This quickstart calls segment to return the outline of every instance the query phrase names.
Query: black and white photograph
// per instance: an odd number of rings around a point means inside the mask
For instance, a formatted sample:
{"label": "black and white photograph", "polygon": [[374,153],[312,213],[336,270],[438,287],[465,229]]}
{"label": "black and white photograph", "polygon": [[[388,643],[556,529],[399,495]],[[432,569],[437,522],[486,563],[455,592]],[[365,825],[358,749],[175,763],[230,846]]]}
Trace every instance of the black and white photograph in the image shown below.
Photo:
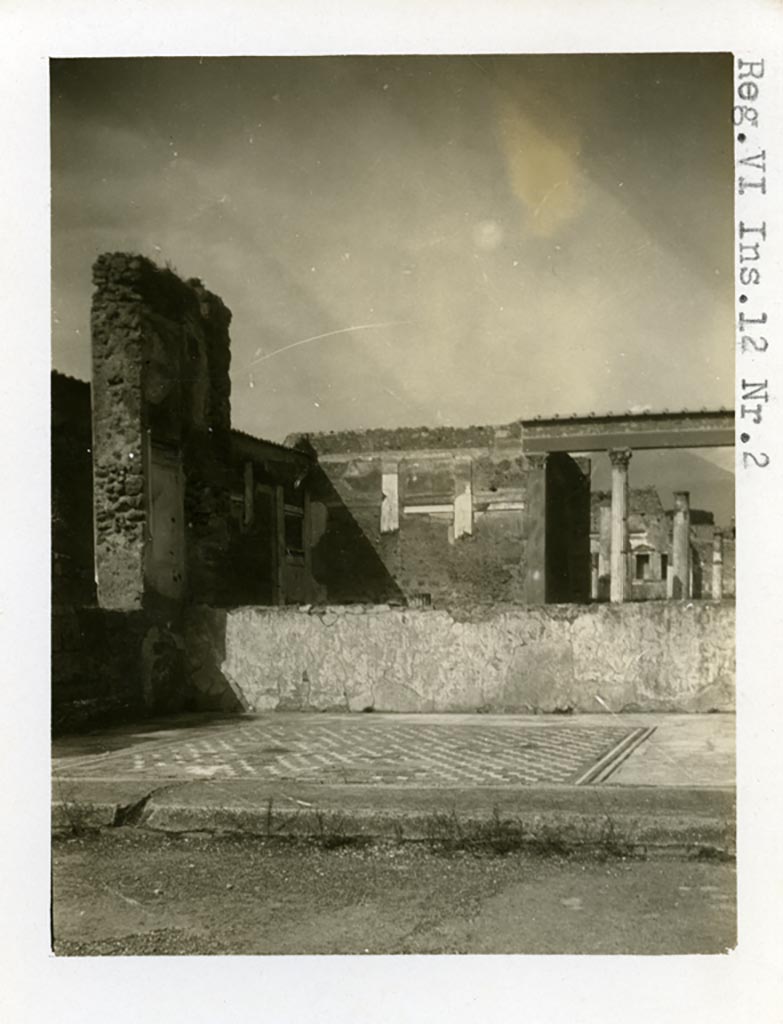
{"label": "black and white photograph", "polygon": [[783,993],[779,931],[783,701],[778,684],[783,601],[777,540],[783,489],[780,323],[783,317],[779,126],[783,117],[783,12],[775,0],[528,2],[301,0],[133,0],[119,7],[88,0],[12,0],[0,9],[0,247],[3,300],[0,627],[4,689],[0,1018],[18,1024],[254,1021],[383,1024],[528,1020],[540,1024],[777,1022]]}
{"label": "black and white photograph", "polygon": [[52,59],[51,64],[52,296],[51,442],[53,949],[58,956],[257,954],[724,954],[736,944],[735,828],[734,59],[729,52],[624,54]]}

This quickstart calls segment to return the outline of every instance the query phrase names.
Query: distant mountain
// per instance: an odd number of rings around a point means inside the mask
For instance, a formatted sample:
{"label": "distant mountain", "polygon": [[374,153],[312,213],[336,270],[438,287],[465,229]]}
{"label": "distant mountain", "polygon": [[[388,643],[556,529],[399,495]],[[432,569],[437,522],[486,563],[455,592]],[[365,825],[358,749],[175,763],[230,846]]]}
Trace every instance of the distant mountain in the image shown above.
{"label": "distant mountain", "polygon": [[[690,492],[691,507],[712,511],[717,525],[728,526],[734,516],[735,496],[735,476],[733,468],[733,449],[706,449],[700,450],[634,451],[629,470],[631,487],[656,486],[665,509],[670,509],[673,504],[672,491],[685,490]],[[611,470],[608,456],[589,455],[592,460],[591,487],[594,491],[611,489]]]}

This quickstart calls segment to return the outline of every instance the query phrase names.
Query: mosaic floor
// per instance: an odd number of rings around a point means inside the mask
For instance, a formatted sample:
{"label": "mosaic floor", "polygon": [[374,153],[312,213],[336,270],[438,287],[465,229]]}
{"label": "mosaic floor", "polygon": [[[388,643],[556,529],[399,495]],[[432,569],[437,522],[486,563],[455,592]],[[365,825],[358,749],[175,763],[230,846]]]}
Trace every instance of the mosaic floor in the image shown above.
{"label": "mosaic floor", "polygon": [[261,781],[290,780],[313,783],[442,786],[569,784],[588,782],[592,768],[618,748],[624,749],[636,730],[618,722],[576,725],[565,722],[538,724],[509,719],[456,721],[364,716],[280,716],[272,715],[196,728],[127,734],[120,749],[97,751],[86,755],[55,748],[52,766],[54,778],[183,780],[200,778],[253,779]]}

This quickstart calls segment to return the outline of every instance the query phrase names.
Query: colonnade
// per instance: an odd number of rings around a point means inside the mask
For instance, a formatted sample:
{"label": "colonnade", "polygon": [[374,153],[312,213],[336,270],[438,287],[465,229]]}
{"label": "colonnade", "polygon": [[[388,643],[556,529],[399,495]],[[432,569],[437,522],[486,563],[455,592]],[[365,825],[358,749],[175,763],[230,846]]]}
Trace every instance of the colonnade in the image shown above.
{"label": "colonnade", "polygon": [[[611,468],[611,506],[601,508],[599,524],[599,578],[605,574],[607,539],[609,550],[608,564],[610,581],[609,598],[612,603],[623,603],[631,598],[631,558],[628,520],[630,509],[629,465],[632,457],[631,448],[609,449]],[[667,572],[667,598],[688,599],[692,596],[692,577],[690,531],[690,496],[688,491],[674,492],[674,507],[672,561]],[[722,535],[716,530],[713,554],[712,597],[717,601],[722,595]]]}

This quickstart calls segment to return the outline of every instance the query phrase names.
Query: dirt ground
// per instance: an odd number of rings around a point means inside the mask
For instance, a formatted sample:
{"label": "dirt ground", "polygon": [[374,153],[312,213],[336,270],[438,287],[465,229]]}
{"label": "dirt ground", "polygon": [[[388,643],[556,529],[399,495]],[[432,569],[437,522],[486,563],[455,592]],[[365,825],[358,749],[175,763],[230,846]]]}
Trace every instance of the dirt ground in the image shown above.
{"label": "dirt ground", "polygon": [[320,954],[592,953],[645,954],[723,953],[736,943],[736,880],[734,864],[673,860],[587,860],[433,850],[422,844],[393,844],[325,849],[316,844],[288,845],[249,838],[196,835],[172,837],[123,827],[95,835],[55,838],[53,849],[53,948],[58,955]]}

